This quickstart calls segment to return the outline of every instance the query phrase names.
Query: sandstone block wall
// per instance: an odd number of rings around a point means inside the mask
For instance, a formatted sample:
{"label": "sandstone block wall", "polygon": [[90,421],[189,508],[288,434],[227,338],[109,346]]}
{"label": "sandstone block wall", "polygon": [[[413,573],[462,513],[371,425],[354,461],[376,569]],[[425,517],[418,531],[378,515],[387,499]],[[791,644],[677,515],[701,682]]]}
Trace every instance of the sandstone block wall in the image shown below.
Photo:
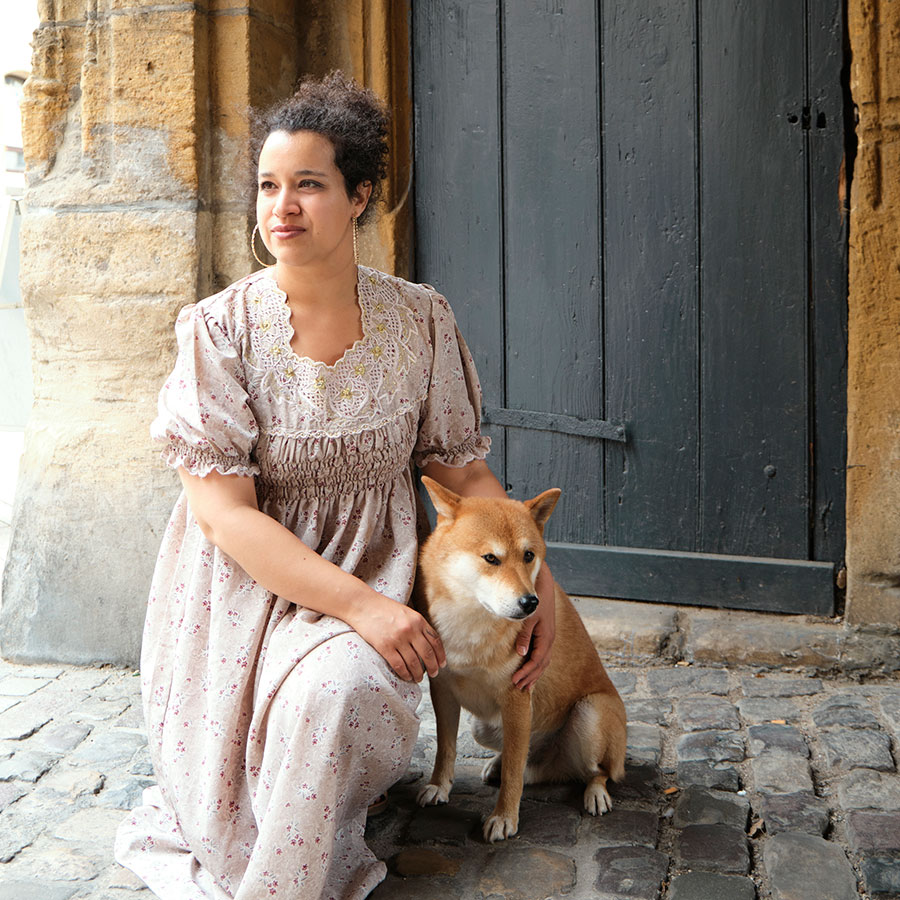
{"label": "sandstone block wall", "polygon": [[848,23],[852,54],[851,91],[858,114],[858,147],[850,203],[847,512],[847,617],[849,624],[900,627],[900,3],[883,0],[849,0]]}

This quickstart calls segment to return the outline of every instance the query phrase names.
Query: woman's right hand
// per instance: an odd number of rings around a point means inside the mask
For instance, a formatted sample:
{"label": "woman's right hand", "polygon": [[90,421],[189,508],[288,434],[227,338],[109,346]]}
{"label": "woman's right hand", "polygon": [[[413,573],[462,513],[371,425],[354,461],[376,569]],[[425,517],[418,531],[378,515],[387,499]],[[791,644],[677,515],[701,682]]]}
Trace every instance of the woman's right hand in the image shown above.
{"label": "woman's right hand", "polygon": [[415,610],[391,599],[372,591],[362,601],[346,620],[386,661],[402,680],[419,682],[427,670],[430,677],[435,677],[446,663],[446,657],[440,638],[427,620]]}

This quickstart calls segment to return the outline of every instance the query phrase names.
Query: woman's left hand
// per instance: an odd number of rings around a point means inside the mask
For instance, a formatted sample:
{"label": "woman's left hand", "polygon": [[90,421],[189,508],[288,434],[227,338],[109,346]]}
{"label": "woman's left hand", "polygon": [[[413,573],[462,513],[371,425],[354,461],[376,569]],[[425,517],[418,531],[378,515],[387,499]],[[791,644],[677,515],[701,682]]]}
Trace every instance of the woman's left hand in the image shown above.
{"label": "woman's left hand", "polygon": [[537,609],[525,622],[516,639],[516,649],[526,660],[515,672],[512,679],[515,686],[521,690],[527,690],[533,687],[550,663],[552,646],[555,639],[555,584],[547,566],[543,565],[539,573],[536,585],[539,602]]}

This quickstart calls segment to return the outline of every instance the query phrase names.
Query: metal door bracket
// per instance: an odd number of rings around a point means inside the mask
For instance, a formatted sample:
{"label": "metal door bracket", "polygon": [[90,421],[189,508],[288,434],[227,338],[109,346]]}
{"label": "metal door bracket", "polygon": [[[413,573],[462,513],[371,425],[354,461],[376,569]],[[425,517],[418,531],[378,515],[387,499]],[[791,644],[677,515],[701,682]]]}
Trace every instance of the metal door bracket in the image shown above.
{"label": "metal door bracket", "polygon": [[627,437],[624,423],[597,419],[587,419],[559,414],[526,410],[485,407],[482,412],[482,422],[486,424],[560,433],[621,442],[626,442]]}

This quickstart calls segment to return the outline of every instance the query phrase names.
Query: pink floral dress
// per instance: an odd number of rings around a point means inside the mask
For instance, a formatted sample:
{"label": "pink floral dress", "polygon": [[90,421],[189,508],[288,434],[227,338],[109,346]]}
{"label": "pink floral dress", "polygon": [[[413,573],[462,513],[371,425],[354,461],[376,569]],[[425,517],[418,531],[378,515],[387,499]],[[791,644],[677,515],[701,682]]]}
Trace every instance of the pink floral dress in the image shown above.
{"label": "pink floral dress", "polygon": [[[312,612],[267,591],[203,536],[182,493],[166,528],[151,588],[142,650],[142,697],[157,782],[118,830],[115,856],[164,900],[287,898],[362,899],[383,879],[385,870],[364,843],[366,806],[404,773],[417,738],[419,686],[399,680],[379,655],[342,621]],[[179,350],[175,369],[163,387],[152,435],[164,444],[167,464],[202,476],[214,470],[255,477],[259,506],[321,555],[402,604],[409,598],[416,568],[416,507],[411,462],[461,466],[488,453],[489,441],[479,433],[480,389],[473,365],[446,300],[433,290],[360,266],[358,283],[363,335],[333,367],[293,354],[289,307],[269,272],[258,272],[180,313],[176,328]]]}

